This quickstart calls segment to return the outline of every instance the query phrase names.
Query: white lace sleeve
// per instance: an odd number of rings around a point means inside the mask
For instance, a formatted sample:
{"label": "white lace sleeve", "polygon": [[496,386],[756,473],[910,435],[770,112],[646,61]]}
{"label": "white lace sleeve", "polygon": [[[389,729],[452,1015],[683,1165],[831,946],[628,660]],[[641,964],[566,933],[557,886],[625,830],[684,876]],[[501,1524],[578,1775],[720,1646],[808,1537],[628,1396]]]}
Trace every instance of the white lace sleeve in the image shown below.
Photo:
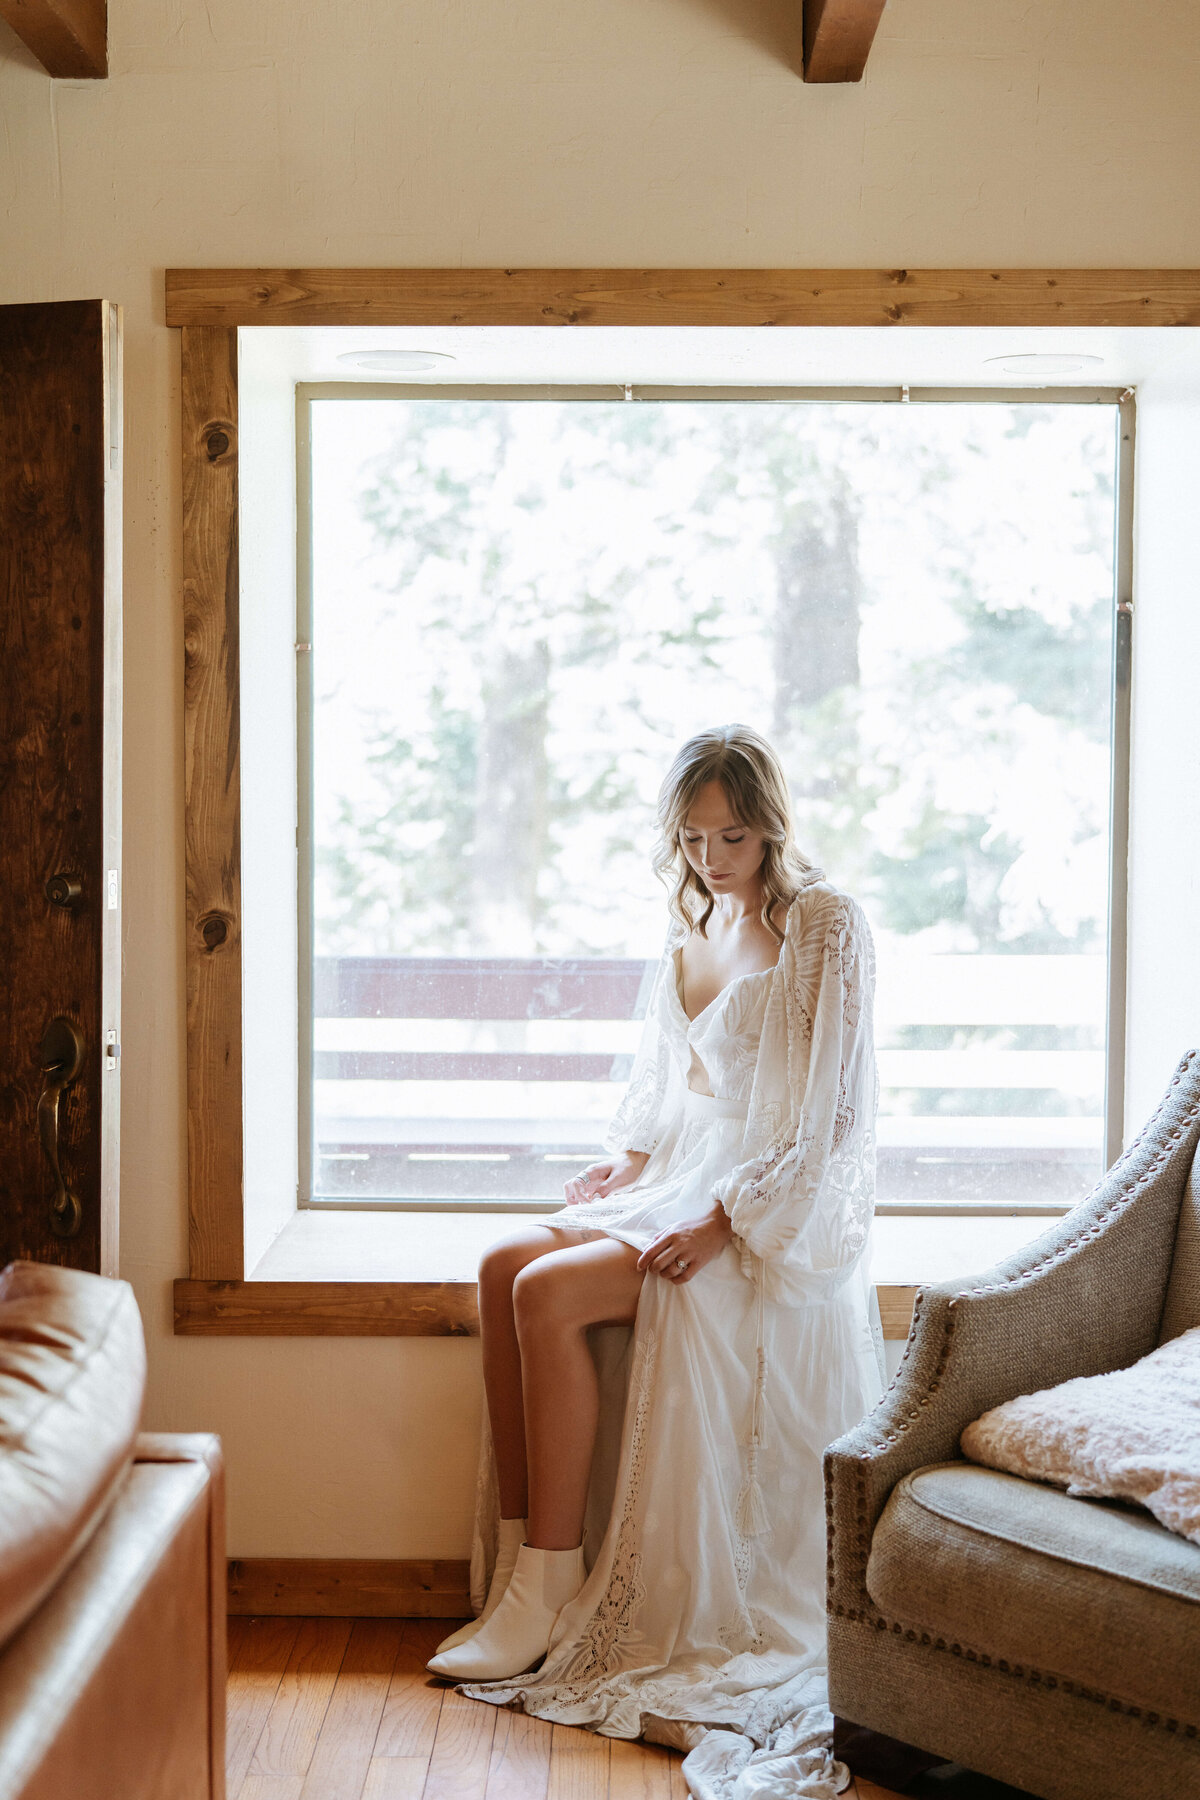
{"label": "white lace sleeve", "polygon": [[626,1150],[651,1154],[656,1146],[664,1128],[664,1117],[671,1067],[671,1056],[661,1021],[662,987],[665,980],[674,979],[673,952],[678,935],[672,931],[653,979],[640,1039],[626,1091],[603,1138],[604,1148],[611,1152]]}
{"label": "white lace sleeve", "polygon": [[773,1297],[816,1295],[839,1286],[854,1267],[867,1242],[874,1201],[874,1125],[877,1089],[873,1044],[874,951],[869,929],[859,906],[842,894],[832,894],[806,922],[796,944],[785,942],[786,1055],[788,1100],[780,1126],[762,1152],[736,1168],[715,1192],[742,1243],[747,1272],[760,1279]]}

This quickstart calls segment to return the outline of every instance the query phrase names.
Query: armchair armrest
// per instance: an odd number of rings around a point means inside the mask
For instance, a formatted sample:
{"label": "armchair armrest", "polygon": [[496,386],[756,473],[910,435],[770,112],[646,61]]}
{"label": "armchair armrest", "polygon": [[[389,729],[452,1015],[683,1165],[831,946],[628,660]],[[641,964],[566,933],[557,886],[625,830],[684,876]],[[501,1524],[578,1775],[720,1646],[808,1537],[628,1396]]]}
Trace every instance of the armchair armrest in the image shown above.
{"label": "armchair armrest", "polygon": [[959,1435],[967,1423],[1003,1401],[1080,1376],[1125,1366],[1148,1352],[1157,1342],[1182,1194],[1200,1136],[1200,1050],[1183,1058],[1159,1107],[1140,1135],[1087,1198],[1030,1244],[977,1278],[920,1288],[903,1361],[892,1386],[872,1414],[825,1452],[829,1609],[838,1616],[877,1617],[865,1587],[865,1570],[875,1524],[896,1482],[920,1466],[957,1458]]}

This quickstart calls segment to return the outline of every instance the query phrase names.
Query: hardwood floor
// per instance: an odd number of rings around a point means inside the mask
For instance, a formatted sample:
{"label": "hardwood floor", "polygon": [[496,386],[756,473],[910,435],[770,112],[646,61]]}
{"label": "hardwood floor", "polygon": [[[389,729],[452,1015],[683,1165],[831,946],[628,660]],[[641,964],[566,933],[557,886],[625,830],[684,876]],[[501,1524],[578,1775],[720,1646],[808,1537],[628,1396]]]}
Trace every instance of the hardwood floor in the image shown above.
{"label": "hardwood floor", "polygon": [[[234,1617],[229,1620],[227,1800],[688,1800],[679,1754],[656,1746],[611,1739],[467,1699],[428,1675],[423,1664],[455,1620]],[[846,1800],[894,1800],[889,1791],[863,1780],[847,1791]]]}

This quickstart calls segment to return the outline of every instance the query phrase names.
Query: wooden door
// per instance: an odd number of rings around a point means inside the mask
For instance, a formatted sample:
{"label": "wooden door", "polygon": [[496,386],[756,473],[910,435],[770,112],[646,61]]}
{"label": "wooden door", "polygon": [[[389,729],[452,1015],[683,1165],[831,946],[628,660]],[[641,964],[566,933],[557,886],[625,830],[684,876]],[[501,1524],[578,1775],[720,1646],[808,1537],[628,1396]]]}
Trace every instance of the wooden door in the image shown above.
{"label": "wooden door", "polygon": [[0,1267],[17,1256],[115,1274],[117,1261],[119,1073],[120,733],[120,315],[108,301],[0,307]]}

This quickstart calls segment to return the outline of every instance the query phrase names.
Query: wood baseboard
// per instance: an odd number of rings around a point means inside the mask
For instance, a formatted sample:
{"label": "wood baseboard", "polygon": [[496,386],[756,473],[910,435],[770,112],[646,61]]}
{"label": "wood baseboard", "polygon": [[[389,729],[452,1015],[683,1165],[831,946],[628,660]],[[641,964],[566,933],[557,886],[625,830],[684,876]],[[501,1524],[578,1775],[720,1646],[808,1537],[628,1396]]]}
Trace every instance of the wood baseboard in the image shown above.
{"label": "wood baseboard", "polygon": [[257,1558],[228,1561],[228,1610],[231,1615],[433,1618],[466,1618],[472,1614],[469,1598],[469,1563],[464,1560],[434,1560],[298,1559]]}

